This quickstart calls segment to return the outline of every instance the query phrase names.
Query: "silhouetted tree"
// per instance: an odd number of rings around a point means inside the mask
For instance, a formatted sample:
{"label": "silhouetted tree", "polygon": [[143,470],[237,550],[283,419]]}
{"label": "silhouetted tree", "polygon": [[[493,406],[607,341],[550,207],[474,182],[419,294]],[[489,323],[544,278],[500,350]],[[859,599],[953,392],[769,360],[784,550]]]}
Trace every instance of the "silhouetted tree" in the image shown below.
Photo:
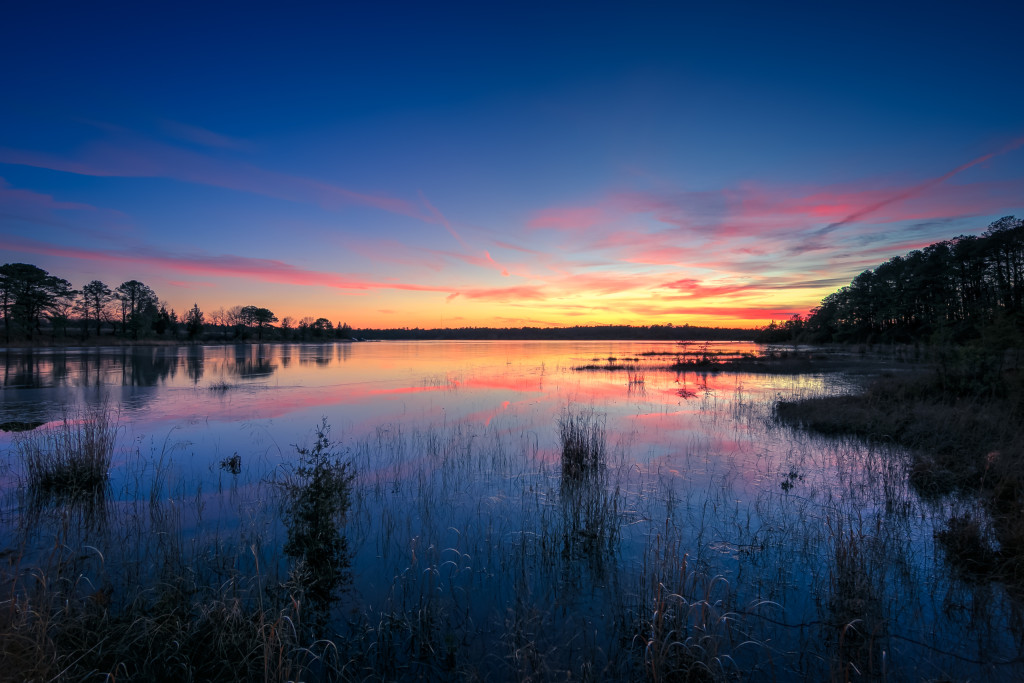
{"label": "silhouetted tree", "polygon": [[173,335],[176,334],[178,322],[176,313],[172,309],[169,313],[165,305],[161,305],[156,318],[153,323],[153,329],[159,336],[169,332]]}
{"label": "silhouetted tree", "polygon": [[59,299],[73,291],[69,282],[31,264],[17,263],[11,263],[0,266],[0,300],[3,304],[5,328],[8,342],[12,330],[21,331],[30,341],[35,333],[41,333],[41,321],[44,314],[52,312]]}
{"label": "silhouetted tree", "polygon": [[202,333],[204,322],[204,314],[199,308],[196,302],[194,305],[185,315],[184,321],[186,326],[187,333],[190,340],[195,339]]}
{"label": "silhouetted tree", "polygon": [[140,331],[150,328],[149,322],[155,318],[158,313],[156,295],[150,287],[137,280],[130,280],[119,285],[115,291],[121,306],[122,332],[126,335],[130,332],[133,339],[138,339]]}
{"label": "silhouetted tree", "polygon": [[807,338],[813,341],[910,341],[927,340],[937,335],[958,340],[975,339],[994,325],[1024,328],[1024,221],[1010,216],[994,221],[981,236],[961,236],[895,257],[873,269],[862,272],[848,285],[829,295],[812,311],[805,324]]}
{"label": "silhouetted tree", "polygon": [[278,321],[278,318],[269,309],[250,305],[242,308],[241,313],[246,325],[252,325],[257,328],[259,341],[262,341],[263,331],[264,327]]}
{"label": "silhouetted tree", "polygon": [[67,336],[67,326],[72,314],[75,309],[79,292],[73,289],[68,281],[59,278],[55,278],[52,291],[52,302],[49,309],[52,328],[55,338],[57,329],[61,329],[61,336]]}
{"label": "silhouetted tree", "polygon": [[249,324],[249,319],[244,306],[236,305],[227,310],[225,314],[225,324],[230,327],[234,328],[236,338],[245,338],[246,329]]}
{"label": "silhouetted tree", "polygon": [[330,335],[333,329],[333,324],[327,319],[322,317],[316,319],[310,326],[310,332],[314,338],[322,338]]}
{"label": "silhouetted tree", "polygon": [[84,318],[95,323],[96,335],[100,336],[102,323],[106,319],[109,305],[116,297],[107,285],[98,280],[94,280],[84,285],[80,293],[80,305]]}

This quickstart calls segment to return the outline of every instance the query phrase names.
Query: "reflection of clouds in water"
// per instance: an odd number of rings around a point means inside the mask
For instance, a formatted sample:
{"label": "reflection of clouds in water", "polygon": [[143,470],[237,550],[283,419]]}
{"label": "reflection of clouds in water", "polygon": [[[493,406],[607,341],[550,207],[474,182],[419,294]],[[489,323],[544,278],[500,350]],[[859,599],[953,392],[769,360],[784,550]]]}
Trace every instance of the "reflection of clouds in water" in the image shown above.
{"label": "reflection of clouds in water", "polygon": [[[378,424],[394,422],[479,421],[486,424],[499,415],[518,420],[549,442],[553,416],[566,401],[592,405],[609,415],[609,424],[621,431],[637,431],[636,440],[661,453],[696,427],[665,419],[662,424],[641,424],[641,416],[675,412],[689,403],[694,411],[708,394],[723,396],[736,391],[739,384],[759,395],[763,379],[719,373],[675,373],[657,369],[668,364],[679,346],[671,343],[627,342],[418,342],[386,342],[370,344],[246,344],[225,346],[137,347],[6,352],[6,375],[17,380],[7,386],[3,411],[15,405],[19,413],[31,413],[42,405],[92,403],[100,399],[82,388],[101,388],[141,432],[159,432],[179,424],[189,434],[219,422],[227,428],[246,419],[276,423],[272,430],[284,444],[290,438],[284,431],[324,415],[348,429],[368,431]],[[641,358],[646,391],[630,393],[627,374],[619,372],[574,372],[581,359],[612,356]],[[740,352],[756,349],[752,344],[711,345]],[[684,400],[679,390],[694,391],[693,400]],[[223,386],[223,391],[205,391],[207,385]],[[664,355],[643,357],[645,350]]]}

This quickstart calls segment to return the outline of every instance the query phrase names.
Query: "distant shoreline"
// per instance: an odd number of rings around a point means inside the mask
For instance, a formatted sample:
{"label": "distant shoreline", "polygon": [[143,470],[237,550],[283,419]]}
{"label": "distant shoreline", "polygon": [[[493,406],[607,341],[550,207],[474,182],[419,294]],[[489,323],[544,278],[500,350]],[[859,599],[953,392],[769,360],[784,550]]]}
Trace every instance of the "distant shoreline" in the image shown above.
{"label": "distant shoreline", "polygon": [[65,340],[34,342],[13,342],[9,344],[0,344],[0,351],[47,349],[131,348],[194,346],[244,346],[311,344],[342,344],[375,343],[387,341],[402,341],[406,342],[425,341],[503,341],[507,342],[526,341],[607,342],[694,343],[754,342],[754,339],[727,338],[715,339],[673,339],[610,337],[587,337],[569,338],[521,337],[517,338],[485,337],[455,337],[451,338],[431,337],[418,337],[416,338],[376,338],[307,340],[283,340],[279,339],[263,340],[169,340],[164,339],[128,340],[116,338],[80,340],[75,341]]}
{"label": "distant shoreline", "polygon": [[116,346],[132,347],[139,346],[268,344],[297,343],[349,343],[367,341],[484,341],[615,341],[696,342],[755,341],[761,330],[757,329],[658,325],[646,326],[615,325],[611,326],[584,326],[557,328],[424,328],[352,329],[350,338],[280,338],[296,332],[272,328],[265,330],[265,339],[225,339],[215,331],[212,338],[189,339],[149,338],[136,340],[113,336],[90,337],[84,340],[70,337],[59,339],[48,338],[32,341],[23,340],[0,344],[0,349],[55,348]]}

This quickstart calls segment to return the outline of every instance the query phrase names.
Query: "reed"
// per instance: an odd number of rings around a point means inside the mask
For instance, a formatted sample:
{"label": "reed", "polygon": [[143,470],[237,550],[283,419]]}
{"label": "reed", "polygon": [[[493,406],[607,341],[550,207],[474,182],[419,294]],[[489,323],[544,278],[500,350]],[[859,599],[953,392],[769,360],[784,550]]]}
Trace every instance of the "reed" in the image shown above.
{"label": "reed", "polygon": [[567,406],[558,417],[558,433],[561,449],[562,477],[577,478],[588,473],[596,471],[605,464],[607,451],[606,444],[605,418],[591,409],[581,409]]}
{"label": "reed", "polygon": [[42,497],[86,498],[101,494],[106,486],[118,430],[116,414],[103,404],[74,414],[65,414],[58,424],[19,434],[14,442],[23,464],[28,487],[34,495]]}

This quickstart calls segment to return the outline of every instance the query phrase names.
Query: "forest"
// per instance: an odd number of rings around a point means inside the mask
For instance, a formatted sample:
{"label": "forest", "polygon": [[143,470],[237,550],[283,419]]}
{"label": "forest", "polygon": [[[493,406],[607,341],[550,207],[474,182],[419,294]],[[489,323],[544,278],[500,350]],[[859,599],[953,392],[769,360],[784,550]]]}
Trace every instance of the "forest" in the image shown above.
{"label": "forest", "polygon": [[891,259],[856,276],[848,285],[829,295],[806,316],[796,316],[780,324],[773,322],[758,335],[758,340],[766,342],[797,341],[813,343],[963,343],[981,339],[1006,348],[1024,346],[1024,221],[1008,215],[993,222],[979,235],[961,235]]}

